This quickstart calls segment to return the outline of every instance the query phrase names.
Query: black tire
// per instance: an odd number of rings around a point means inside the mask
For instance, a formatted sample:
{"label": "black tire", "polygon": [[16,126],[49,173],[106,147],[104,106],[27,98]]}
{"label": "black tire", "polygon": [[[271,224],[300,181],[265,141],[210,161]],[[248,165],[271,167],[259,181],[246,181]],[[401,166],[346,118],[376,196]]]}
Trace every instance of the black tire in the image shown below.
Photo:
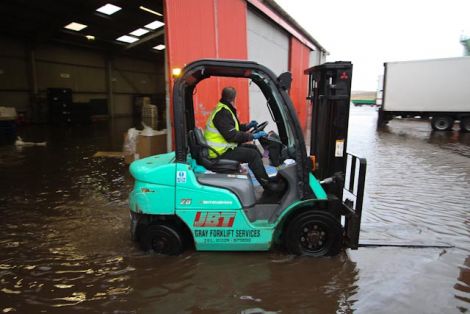
{"label": "black tire", "polygon": [[387,125],[389,121],[390,121],[392,117],[388,116],[380,107],[378,110],[377,127],[377,128],[381,128]]}
{"label": "black tire", "polygon": [[151,250],[158,254],[167,255],[179,255],[183,250],[183,240],[181,234],[172,226],[160,224],[158,225],[151,225],[147,228],[143,234],[140,242],[141,242],[142,249],[146,251]]}
{"label": "black tire", "polygon": [[464,132],[470,132],[470,117],[465,117],[461,119],[460,124],[460,130]]}
{"label": "black tire", "polygon": [[343,229],[339,221],[328,212],[318,211],[308,211],[300,214],[293,219],[289,224],[286,231],[285,243],[288,250],[292,254],[316,257],[337,255],[341,250],[343,242]]}
{"label": "black tire", "polygon": [[434,130],[439,131],[447,131],[452,130],[454,122],[453,118],[449,116],[434,116],[431,121],[431,125]]}

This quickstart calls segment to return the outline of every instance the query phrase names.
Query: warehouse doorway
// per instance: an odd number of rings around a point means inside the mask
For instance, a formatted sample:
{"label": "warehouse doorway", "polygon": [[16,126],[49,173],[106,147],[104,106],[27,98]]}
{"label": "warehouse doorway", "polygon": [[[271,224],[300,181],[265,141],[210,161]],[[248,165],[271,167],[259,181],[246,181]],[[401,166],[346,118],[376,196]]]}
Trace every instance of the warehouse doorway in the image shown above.
{"label": "warehouse doorway", "polygon": [[27,124],[70,128],[123,118],[130,119],[135,126],[144,114],[152,115],[151,125],[157,129],[166,128],[166,104],[165,53],[165,20],[162,0],[150,1],[126,1],[122,0],[104,1],[89,0],[75,1],[59,1],[49,0],[39,1],[12,0],[0,2],[0,10],[3,14],[0,24],[0,106],[16,109],[18,125]]}

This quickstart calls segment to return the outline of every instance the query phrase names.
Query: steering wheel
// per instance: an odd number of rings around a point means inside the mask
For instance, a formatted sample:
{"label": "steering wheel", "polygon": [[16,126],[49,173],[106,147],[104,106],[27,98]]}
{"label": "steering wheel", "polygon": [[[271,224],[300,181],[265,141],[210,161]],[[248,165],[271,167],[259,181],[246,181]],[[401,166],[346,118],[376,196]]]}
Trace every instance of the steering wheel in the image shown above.
{"label": "steering wheel", "polygon": [[259,124],[258,125],[257,127],[253,129],[252,133],[257,133],[255,132],[263,131],[268,124],[268,121],[265,121]]}

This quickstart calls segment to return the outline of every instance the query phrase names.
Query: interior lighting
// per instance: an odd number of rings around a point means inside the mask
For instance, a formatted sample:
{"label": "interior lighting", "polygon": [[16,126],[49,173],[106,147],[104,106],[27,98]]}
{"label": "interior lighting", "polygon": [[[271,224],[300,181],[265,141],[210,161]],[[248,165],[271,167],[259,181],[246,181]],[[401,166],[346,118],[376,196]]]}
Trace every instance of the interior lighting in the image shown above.
{"label": "interior lighting", "polygon": [[109,3],[101,7],[96,10],[97,11],[104,14],[109,15],[111,15],[122,9],[122,8]]}
{"label": "interior lighting", "polygon": [[153,49],[160,50],[164,50],[165,49],[165,45],[161,44],[158,45],[154,47],[153,48]]}
{"label": "interior lighting", "polygon": [[158,16],[164,16],[160,13],[150,9],[143,6],[138,7],[142,10],[143,10]]}
{"label": "interior lighting", "polygon": [[131,36],[125,35],[122,36],[116,39],[117,40],[122,42],[131,43],[132,43],[139,40],[140,39]]}
{"label": "interior lighting", "polygon": [[88,40],[92,41],[95,40],[95,36],[91,35],[87,35],[85,36]]}
{"label": "interior lighting", "polygon": [[63,27],[70,30],[78,31],[81,31],[83,29],[87,27],[88,26],[80,23],[74,22],[71,23]]}
{"label": "interior lighting", "polygon": [[148,30],[142,28],[138,28],[140,29],[137,29],[130,33],[130,35],[138,36],[138,37],[143,35],[149,32]]}
{"label": "interior lighting", "polygon": [[147,28],[154,30],[159,28],[163,26],[165,24],[162,22],[157,20],[153,22],[146,25],[144,26]]}

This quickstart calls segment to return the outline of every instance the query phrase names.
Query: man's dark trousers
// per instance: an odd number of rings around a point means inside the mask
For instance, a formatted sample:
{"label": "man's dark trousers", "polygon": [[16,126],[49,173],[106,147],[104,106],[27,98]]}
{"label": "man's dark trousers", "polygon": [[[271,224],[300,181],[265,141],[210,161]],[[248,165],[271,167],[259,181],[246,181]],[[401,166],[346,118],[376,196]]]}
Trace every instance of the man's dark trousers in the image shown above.
{"label": "man's dark trousers", "polygon": [[[229,159],[238,161],[241,163],[248,163],[249,168],[251,169],[255,176],[258,181],[263,184],[268,182],[269,178],[265,170],[259,150],[252,147],[239,146],[233,149],[230,149],[221,155],[220,159]],[[265,182],[261,182],[262,179]]]}

